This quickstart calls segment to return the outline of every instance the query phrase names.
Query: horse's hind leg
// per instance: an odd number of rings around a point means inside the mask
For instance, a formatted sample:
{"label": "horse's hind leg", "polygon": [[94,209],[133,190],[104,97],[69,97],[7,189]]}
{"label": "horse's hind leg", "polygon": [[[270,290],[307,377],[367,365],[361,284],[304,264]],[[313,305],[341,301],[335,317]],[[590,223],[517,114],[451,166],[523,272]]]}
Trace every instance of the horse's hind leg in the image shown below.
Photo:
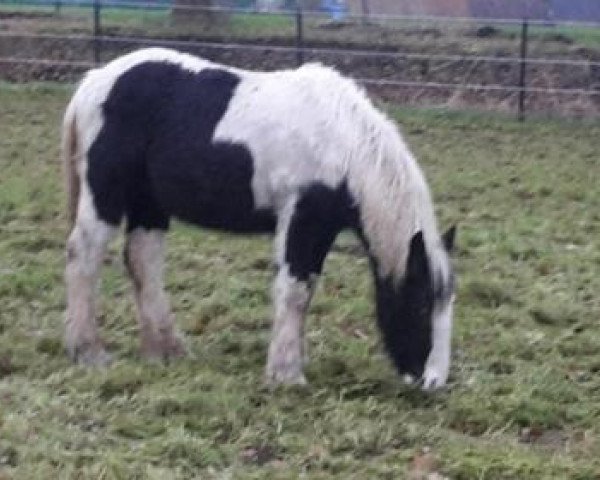
{"label": "horse's hind leg", "polygon": [[171,358],[184,356],[185,352],[182,342],[175,330],[173,317],[163,283],[164,245],[164,230],[154,229],[136,228],[128,233],[125,250],[125,262],[133,283],[141,338],[141,351],[143,356],[149,359],[166,360]]}
{"label": "horse's hind leg", "polygon": [[[68,353],[73,360],[85,365],[107,365],[111,358],[105,350],[102,342],[99,337],[95,320],[95,306],[94,298],[99,271],[102,264],[106,246],[115,231],[114,227],[96,218],[93,208],[79,208],[80,213],[76,221],[67,243],[67,259],[66,274],[67,304],[65,340]],[[83,202],[90,199],[84,197]]]}

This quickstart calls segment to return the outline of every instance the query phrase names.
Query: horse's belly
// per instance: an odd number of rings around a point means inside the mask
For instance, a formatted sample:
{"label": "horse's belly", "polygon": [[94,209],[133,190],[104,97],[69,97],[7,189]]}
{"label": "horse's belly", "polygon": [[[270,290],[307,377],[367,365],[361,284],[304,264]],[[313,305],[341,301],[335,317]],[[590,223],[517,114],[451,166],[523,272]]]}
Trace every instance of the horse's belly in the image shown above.
{"label": "horse's belly", "polygon": [[237,232],[270,232],[274,230],[276,221],[275,214],[271,205],[257,205],[252,187],[254,171],[253,161],[247,149],[242,145],[223,142],[217,142],[209,147],[205,146],[201,149],[190,148],[171,154],[155,155],[150,164],[150,178],[156,198],[167,214],[197,225]]}

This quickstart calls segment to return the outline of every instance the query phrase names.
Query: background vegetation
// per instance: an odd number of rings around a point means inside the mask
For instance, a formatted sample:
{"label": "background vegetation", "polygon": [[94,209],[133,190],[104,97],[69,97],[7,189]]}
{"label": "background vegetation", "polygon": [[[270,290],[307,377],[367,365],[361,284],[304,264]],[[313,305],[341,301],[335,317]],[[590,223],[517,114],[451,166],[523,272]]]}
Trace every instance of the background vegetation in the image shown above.
{"label": "background vegetation", "polygon": [[[288,14],[213,12],[208,15],[193,15],[191,11],[176,15],[169,8],[101,8],[97,30],[94,26],[92,6],[34,6],[0,1],[0,79],[19,82],[38,80],[75,82],[87,68],[143,46],[160,45],[179,49],[219,62],[243,68],[267,70],[295,67],[300,62],[322,62],[362,81],[371,92],[391,103],[420,106],[445,106],[458,110],[475,109],[517,113],[520,103],[519,84],[527,88],[522,107],[526,114],[598,118],[600,111],[600,29],[580,24],[538,24],[530,26],[527,45],[527,65],[520,69],[521,25],[490,23],[480,19],[465,21],[379,18],[366,21],[349,17],[344,22],[332,22],[329,16],[306,14],[303,21],[303,40],[298,41],[295,15]],[[303,45],[302,56],[296,47],[299,42]]]}

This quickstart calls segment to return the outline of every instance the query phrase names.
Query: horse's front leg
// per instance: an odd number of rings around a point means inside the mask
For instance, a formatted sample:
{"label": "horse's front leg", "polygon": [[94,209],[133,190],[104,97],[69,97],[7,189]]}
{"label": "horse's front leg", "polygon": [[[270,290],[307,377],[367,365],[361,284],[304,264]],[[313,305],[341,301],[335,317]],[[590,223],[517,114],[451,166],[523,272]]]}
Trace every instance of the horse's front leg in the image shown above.
{"label": "horse's front leg", "polygon": [[272,337],[268,352],[267,375],[267,382],[272,385],[281,384],[307,384],[303,371],[306,356],[304,334],[304,327],[305,317],[312,294],[312,282],[299,280],[290,274],[289,266],[284,264],[279,269],[273,288],[274,315]]}
{"label": "horse's front leg", "polygon": [[341,189],[333,189],[320,185],[306,189],[297,201],[289,204],[280,216],[275,245],[278,273],[273,287],[274,317],[273,332],[268,354],[267,372],[267,382],[271,384],[306,384],[303,369],[307,355],[304,337],[304,326],[305,318],[317,279],[321,272],[325,258],[338,232],[345,226],[346,198]]}

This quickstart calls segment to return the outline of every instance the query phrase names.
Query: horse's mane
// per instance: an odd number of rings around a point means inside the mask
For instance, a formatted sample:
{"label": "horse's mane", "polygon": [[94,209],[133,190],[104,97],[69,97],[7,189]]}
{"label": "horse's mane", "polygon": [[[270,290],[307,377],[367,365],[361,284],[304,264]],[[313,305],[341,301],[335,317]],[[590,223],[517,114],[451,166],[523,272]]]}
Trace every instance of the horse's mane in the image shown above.
{"label": "horse's mane", "polygon": [[435,219],[432,199],[423,174],[404,141],[396,125],[374,107],[362,88],[358,87],[355,82],[342,76],[334,70],[315,64],[308,64],[299,70],[323,77],[323,83],[331,82],[324,100],[328,104],[335,121],[342,122],[346,131],[345,144],[340,150],[349,188],[357,202],[360,212],[363,233],[378,267],[380,277],[390,276],[396,280],[403,278],[411,237],[419,230],[423,231],[432,269],[446,276],[448,271],[448,262],[446,253],[442,247]]}

